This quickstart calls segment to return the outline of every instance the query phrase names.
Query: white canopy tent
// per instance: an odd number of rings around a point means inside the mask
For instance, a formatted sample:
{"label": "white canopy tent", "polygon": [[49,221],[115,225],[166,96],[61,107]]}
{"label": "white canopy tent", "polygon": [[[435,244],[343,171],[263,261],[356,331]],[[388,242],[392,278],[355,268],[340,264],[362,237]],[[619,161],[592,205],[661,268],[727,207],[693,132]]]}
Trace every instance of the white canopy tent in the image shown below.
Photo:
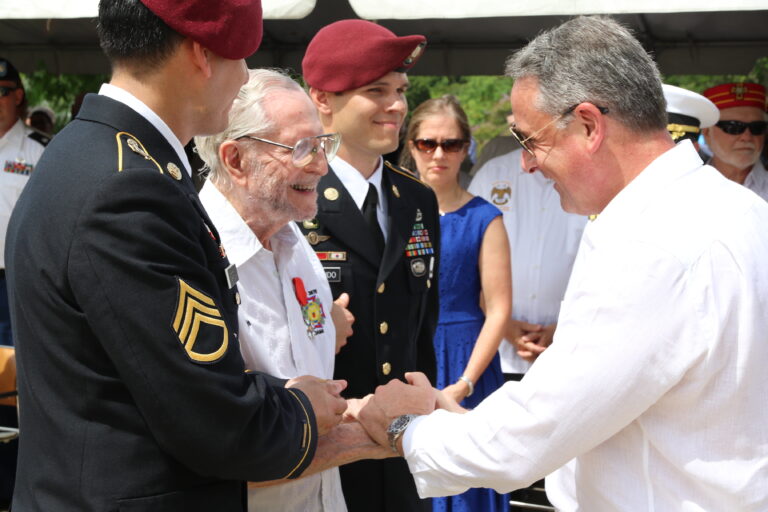
{"label": "white canopy tent", "polygon": [[[428,51],[411,73],[438,75],[501,74],[506,57],[542,30],[555,25],[575,14],[610,14],[631,27],[646,47],[654,54],[664,74],[689,73],[718,74],[747,72],[759,57],[768,56],[768,0],[633,0],[572,0],[540,0],[534,3],[515,0],[484,0],[475,2],[450,0],[263,0],[265,19],[263,45],[248,61],[251,66],[274,66],[291,68],[299,72],[301,59],[308,42],[321,27],[336,20],[356,17],[374,20],[398,34],[420,33],[428,36]],[[74,73],[107,73],[108,64],[98,47],[95,24],[98,0],[6,0],[0,4],[0,55],[9,58],[23,71],[31,71],[42,65],[51,72]]]}

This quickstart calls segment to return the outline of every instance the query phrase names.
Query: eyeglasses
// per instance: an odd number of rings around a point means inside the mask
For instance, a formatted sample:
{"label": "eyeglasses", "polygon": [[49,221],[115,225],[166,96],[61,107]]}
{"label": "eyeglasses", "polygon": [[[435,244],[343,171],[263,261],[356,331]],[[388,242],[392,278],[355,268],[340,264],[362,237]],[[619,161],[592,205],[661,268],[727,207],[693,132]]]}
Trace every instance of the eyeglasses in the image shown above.
{"label": "eyeglasses", "polygon": [[[517,141],[526,152],[535,157],[533,150],[528,143],[531,140],[552,124],[558,121],[564,117],[572,113],[580,103],[578,103],[569,108],[561,114],[553,119],[531,135],[527,137],[517,131],[515,124],[514,124],[508,128]],[[605,115],[610,111],[607,107],[602,107],[595,105],[602,114]]]}
{"label": "eyeglasses", "polygon": [[418,151],[429,154],[435,151],[438,146],[442,148],[443,152],[450,153],[456,153],[462,151],[468,142],[462,139],[446,139],[440,142],[439,142],[434,139],[414,139],[413,144]]}
{"label": "eyeglasses", "polygon": [[330,133],[299,139],[294,146],[290,146],[258,137],[246,135],[237,138],[236,140],[240,140],[245,138],[262,142],[292,150],[292,163],[297,167],[305,167],[313,160],[315,155],[322,149],[328,163],[334,158],[339,148],[341,140],[341,135],[337,133]]}
{"label": "eyeglasses", "polygon": [[747,122],[726,120],[724,121],[720,121],[716,124],[721,130],[730,135],[740,135],[748,128],[750,132],[753,136],[758,136],[764,134],[768,125],[765,121],[756,121],[745,123]]}
{"label": "eyeglasses", "polygon": [[0,86],[0,97],[4,97],[8,95],[13,91],[18,89],[20,87]]}

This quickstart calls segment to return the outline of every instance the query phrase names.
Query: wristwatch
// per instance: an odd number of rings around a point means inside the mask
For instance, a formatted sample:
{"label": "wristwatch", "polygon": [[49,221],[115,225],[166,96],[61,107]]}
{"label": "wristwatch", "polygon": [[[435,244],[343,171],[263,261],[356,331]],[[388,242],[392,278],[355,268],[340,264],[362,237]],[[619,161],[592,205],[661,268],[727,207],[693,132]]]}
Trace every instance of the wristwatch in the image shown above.
{"label": "wristwatch", "polygon": [[393,452],[398,453],[397,446],[397,442],[402,435],[409,424],[418,415],[412,414],[405,414],[394,419],[387,429],[387,435]]}

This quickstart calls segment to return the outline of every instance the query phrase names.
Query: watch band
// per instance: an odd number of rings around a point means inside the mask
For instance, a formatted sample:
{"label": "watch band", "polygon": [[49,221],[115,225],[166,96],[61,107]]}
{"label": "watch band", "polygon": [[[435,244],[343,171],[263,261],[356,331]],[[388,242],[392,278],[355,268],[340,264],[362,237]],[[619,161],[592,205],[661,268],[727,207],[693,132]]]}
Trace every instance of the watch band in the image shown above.
{"label": "watch band", "polygon": [[399,453],[397,449],[397,442],[403,434],[410,423],[417,415],[411,414],[405,414],[394,419],[387,429],[387,433],[391,448],[395,453]]}

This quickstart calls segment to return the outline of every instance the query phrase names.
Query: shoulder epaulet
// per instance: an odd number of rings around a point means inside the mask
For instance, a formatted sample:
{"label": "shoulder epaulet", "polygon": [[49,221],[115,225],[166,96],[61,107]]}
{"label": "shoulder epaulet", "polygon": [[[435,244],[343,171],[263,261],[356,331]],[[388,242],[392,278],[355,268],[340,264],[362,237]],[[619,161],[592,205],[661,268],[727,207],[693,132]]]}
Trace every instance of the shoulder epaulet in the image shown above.
{"label": "shoulder epaulet", "polygon": [[124,169],[124,155],[126,146],[131,151],[141,156],[145,159],[154,163],[161,174],[165,174],[159,163],[150,155],[142,143],[134,136],[126,132],[119,132],[116,134],[117,150],[117,166],[118,172],[122,172]]}
{"label": "shoulder epaulet", "polygon": [[427,184],[420,180],[413,172],[409,170],[395,165],[385,160],[383,165],[390,170],[396,173],[412,180],[418,183],[427,188],[431,188]]}
{"label": "shoulder epaulet", "polygon": [[47,146],[51,139],[49,136],[41,132],[33,130],[27,135],[30,139],[34,140],[44,146]]}

